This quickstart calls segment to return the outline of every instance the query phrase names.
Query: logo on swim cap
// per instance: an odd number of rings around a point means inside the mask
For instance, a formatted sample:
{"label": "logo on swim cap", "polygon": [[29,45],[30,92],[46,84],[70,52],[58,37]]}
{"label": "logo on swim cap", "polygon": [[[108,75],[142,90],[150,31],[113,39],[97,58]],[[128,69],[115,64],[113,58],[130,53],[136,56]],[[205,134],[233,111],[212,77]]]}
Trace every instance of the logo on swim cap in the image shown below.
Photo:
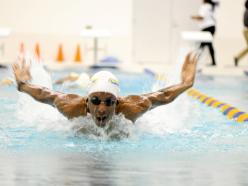
{"label": "logo on swim cap", "polygon": [[119,86],[119,81],[116,79],[109,78],[109,80],[111,83],[116,85]]}
{"label": "logo on swim cap", "polygon": [[91,83],[89,89],[89,94],[96,92],[107,92],[112,94],[117,97],[118,96],[119,96],[120,89],[119,88],[119,82],[117,78],[111,72],[105,71],[102,71],[98,72],[91,77]]}
{"label": "logo on swim cap", "polygon": [[[117,79],[109,78],[108,81],[113,84],[117,86],[119,86],[119,81]],[[98,77],[92,77],[91,80],[92,83],[96,83],[99,79]]]}

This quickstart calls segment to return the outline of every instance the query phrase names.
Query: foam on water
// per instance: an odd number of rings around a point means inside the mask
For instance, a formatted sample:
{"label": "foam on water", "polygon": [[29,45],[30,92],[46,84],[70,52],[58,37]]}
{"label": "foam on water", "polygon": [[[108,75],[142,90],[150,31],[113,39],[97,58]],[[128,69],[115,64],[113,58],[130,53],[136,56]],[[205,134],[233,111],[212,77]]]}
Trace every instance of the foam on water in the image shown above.
{"label": "foam on water", "polygon": [[142,117],[136,122],[139,128],[144,131],[146,132],[163,135],[167,133],[190,132],[190,130],[193,126],[192,121],[193,117],[191,117],[193,112],[195,120],[197,117],[195,113],[197,113],[197,109],[193,107],[190,101],[186,95],[183,95],[175,101],[174,102],[164,106],[161,106],[149,112]]}
{"label": "foam on water", "polygon": [[[80,117],[72,120],[68,120],[53,107],[52,106],[35,101],[32,97],[24,93],[19,93],[19,97],[17,107],[17,111],[16,113],[19,120],[24,121],[18,125],[29,127],[34,127],[40,130],[51,130],[67,132],[70,131],[74,131],[78,135],[85,134],[90,137],[99,137],[104,139],[113,138],[118,139],[131,136],[133,125],[131,121],[125,119],[123,115],[114,116],[108,126],[104,128],[97,127],[94,122],[91,116],[89,115],[86,117]],[[47,71],[43,68],[42,64],[37,62],[34,58],[31,58],[27,61],[31,61],[31,68],[32,82],[33,84],[52,89],[52,83],[51,78]]]}
{"label": "foam on water", "polygon": [[[194,108],[190,99],[190,98],[185,95],[187,94],[183,94],[178,97],[171,103],[157,108],[149,112],[137,121],[137,125],[138,125],[140,129],[146,132],[157,134],[161,134],[162,135],[167,133],[182,132],[189,132],[192,127],[192,123],[196,123],[192,120],[200,119],[197,116],[198,111]],[[154,91],[180,83],[181,79],[181,71],[184,60],[186,55],[189,51],[187,48],[183,48],[180,52],[178,59],[170,73],[166,75],[167,78],[163,80],[158,80],[154,83],[153,90]],[[194,117],[192,117],[192,113],[194,113]]]}
{"label": "foam on water", "polygon": [[[25,125],[29,127],[36,127],[41,130],[47,129],[60,130],[68,130],[68,125],[65,118],[53,107],[52,106],[35,101],[32,97],[24,93],[18,93],[19,97],[17,104],[17,112],[16,112],[18,119],[19,119],[25,122],[20,125]],[[32,79],[31,83],[42,86],[47,88],[52,89],[52,83],[51,78],[47,71],[43,68],[42,64],[40,63],[35,59],[31,57],[27,57],[27,61],[31,62],[31,67],[30,72],[31,70]]]}
{"label": "foam on water", "polygon": [[[90,137],[100,137],[104,139],[113,138],[121,138],[133,135],[133,126],[132,122],[125,119],[124,116],[120,115],[114,117],[111,124],[106,128],[100,128],[95,125],[94,122],[90,116],[77,118],[73,120],[68,120],[54,108],[49,105],[43,104],[36,101],[28,95],[23,93],[19,93],[19,97],[17,111],[18,118],[23,121],[21,124],[29,127],[34,127],[40,130],[52,130],[68,132],[69,131],[74,131],[78,135],[83,133]],[[180,95],[174,102],[164,106],[159,107],[145,114],[139,119],[136,121],[135,126],[142,131],[158,135],[162,135],[167,133],[182,132],[189,132],[190,130],[192,121],[191,114],[194,110],[189,99],[186,95]],[[51,78],[47,71],[45,71],[41,63],[39,63],[33,59],[31,59],[32,63],[31,70],[32,78],[33,76],[32,83],[38,85],[52,89],[52,83]],[[172,72],[165,81],[159,81],[154,84],[153,90],[159,89],[178,83],[180,77],[182,62],[184,57],[181,58]]]}
{"label": "foam on water", "polygon": [[89,115],[85,117],[80,117],[73,120],[73,128],[76,132],[77,135],[85,135],[85,134],[92,138],[100,137],[103,139],[120,139],[130,137],[132,136],[134,131],[133,124],[130,120],[125,119],[125,117],[121,114],[113,116],[112,120],[103,128],[97,127],[94,122],[91,116]]}

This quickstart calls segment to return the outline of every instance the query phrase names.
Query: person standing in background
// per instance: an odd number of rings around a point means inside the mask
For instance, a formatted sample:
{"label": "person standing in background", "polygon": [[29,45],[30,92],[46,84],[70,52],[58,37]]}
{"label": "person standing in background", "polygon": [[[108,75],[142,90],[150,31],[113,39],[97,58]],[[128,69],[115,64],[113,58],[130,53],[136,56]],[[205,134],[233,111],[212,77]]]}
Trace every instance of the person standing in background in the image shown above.
{"label": "person standing in background", "polygon": [[[216,21],[214,13],[215,9],[215,5],[216,7],[219,3],[217,1],[207,0],[203,0],[203,2],[199,10],[199,11],[198,15],[191,16],[192,19],[198,21],[199,21],[199,26],[201,30],[201,31],[205,31],[210,32],[212,36],[214,36],[216,28]],[[208,47],[209,49],[212,61],[212,64],[210,65],[214,66],[216,65],[215,54],[214,48],[212,43],[210,42],[203,42],[200,44],[200,48],[203,49],[204,47]]]}
{"label": "person standing in background", "polygon": [[240,60],[241,59],[248,53],[248,0],[246,0],[245,5],[245,10],[243,18],[244,29],[243,31],[244,35],[247,45],[245,49],[241,51],[238,55],[234,57],[234,62],[235,66],[238,66],[238,63]]}

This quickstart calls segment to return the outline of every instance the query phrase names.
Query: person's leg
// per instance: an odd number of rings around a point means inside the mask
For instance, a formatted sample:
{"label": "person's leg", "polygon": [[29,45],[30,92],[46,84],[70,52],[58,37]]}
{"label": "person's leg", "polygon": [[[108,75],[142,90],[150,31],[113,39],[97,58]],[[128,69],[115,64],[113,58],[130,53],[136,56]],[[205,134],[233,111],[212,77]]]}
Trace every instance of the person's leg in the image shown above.
{"label": "person's leg", "polygon": [[248,53],[248,30],[246,27],[243,32],[244,34],[245,39],[247,44],[247,47],[240,52],[234,59],[235,66],[238,66],[238,62]]}
{"label": "person's leg", "polygon": [[207,43],[201,42],[199,47],[202,51],[203,50]]}
{"label": "person's leg", "polygon": [[216,64],[215,58],[215,54],[214,50],[213,45],[212,43],[208,43],[208,46],[210,53],[212,61],[212,65],[215,66]]}
{"label": "person's leg", "polygon": [[[209,50],[211,57],[212,61],[212,65],[215,66],[216,64],[215,57],[215,53],[212,42],[208,43],[204,43],[203,46],[207,46],[209,49]],[[201,31],[207,31],[211,33],[213,37],[215,33],[215,26],[211,26],[211,27],[206,28]]]}
{"label": "person's leg", "polygon": [[248,46],[248,28],[245,28],[243,31],[244,36],[247,44]]}
{"label": "person's leg", "polygon": [[246,48],[240,52],[237,56],[236,58],[238,62],[240,60],[248,53],[248,48]]}

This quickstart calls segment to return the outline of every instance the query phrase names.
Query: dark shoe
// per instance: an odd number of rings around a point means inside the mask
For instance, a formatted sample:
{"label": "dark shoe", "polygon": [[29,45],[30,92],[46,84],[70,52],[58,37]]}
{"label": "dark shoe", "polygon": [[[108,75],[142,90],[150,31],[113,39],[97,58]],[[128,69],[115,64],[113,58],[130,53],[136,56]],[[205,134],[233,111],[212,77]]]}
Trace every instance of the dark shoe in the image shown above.
{"label": "dark shoe", "polygon": [[238,65],[238,60],[235,56],[234,61],[234,63],[237,68]]}

